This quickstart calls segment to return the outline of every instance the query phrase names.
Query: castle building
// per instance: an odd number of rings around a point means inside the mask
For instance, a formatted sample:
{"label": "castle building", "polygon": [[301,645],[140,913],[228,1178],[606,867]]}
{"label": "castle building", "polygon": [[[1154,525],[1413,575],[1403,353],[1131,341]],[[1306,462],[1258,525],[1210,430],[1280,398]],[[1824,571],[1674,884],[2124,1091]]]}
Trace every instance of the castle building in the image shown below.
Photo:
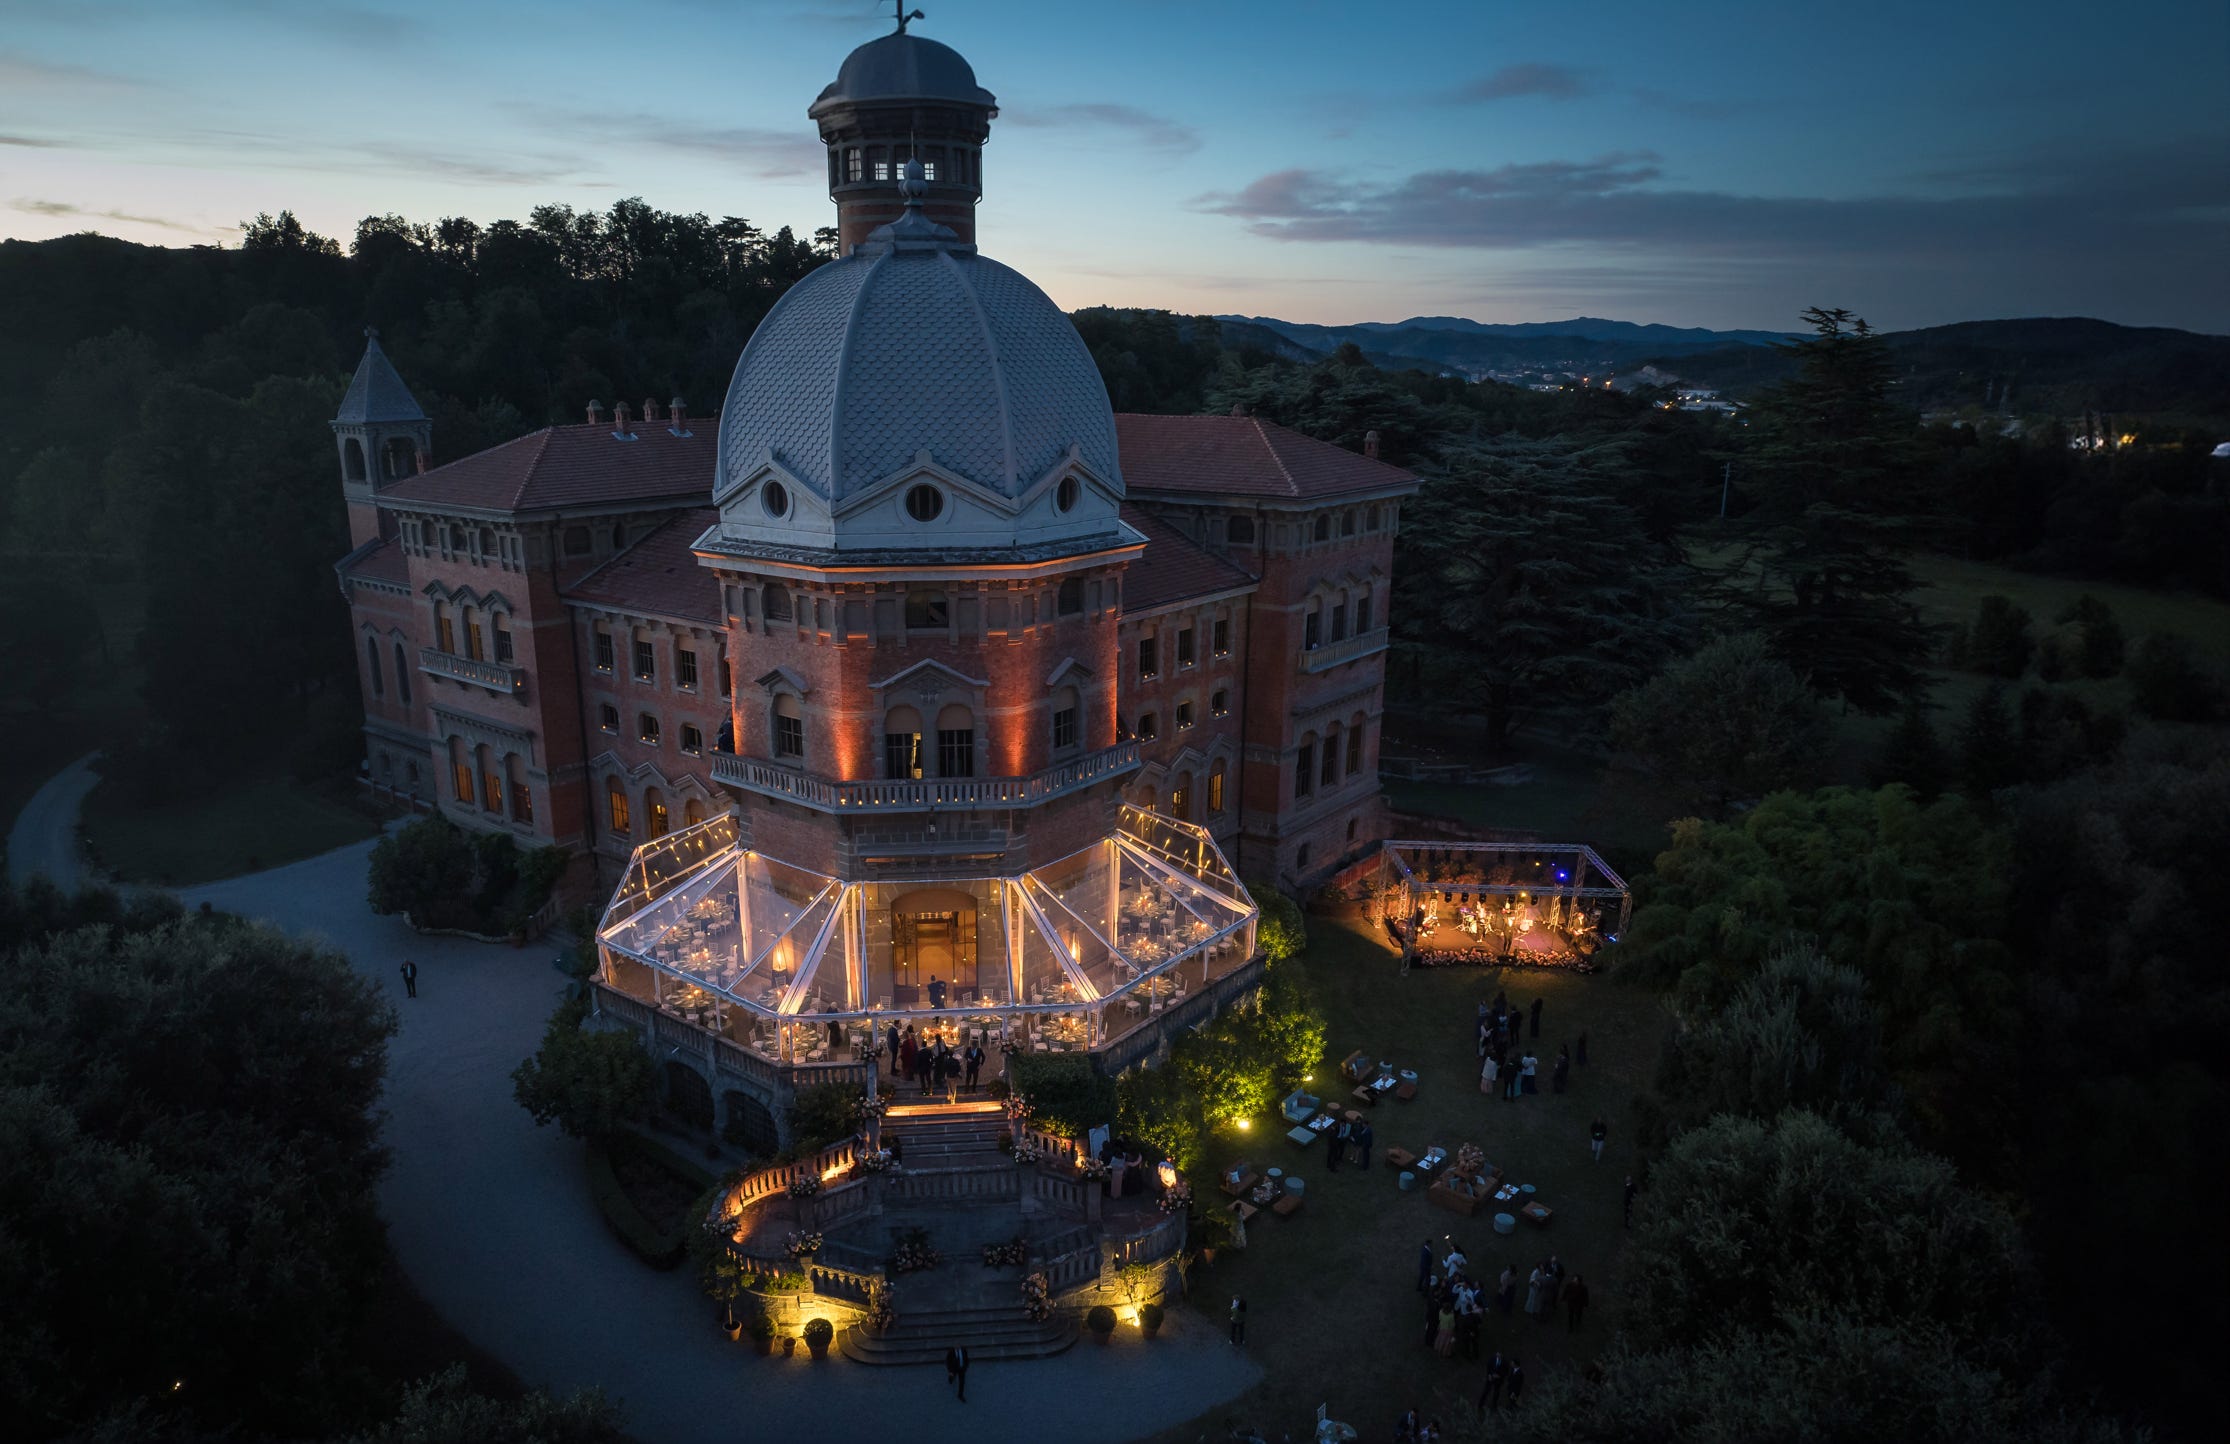
{"label": "castle building", "polygon": [[622,884],[606,926],[601,998],[649,1028],[682,1019],[735,1053],[735,1075],[829,1065],[885,1011],[1002,1020],[1009,1041],[1103,1050],[1182,997],[1209,998],[1251,958],[1254,907],[1238,876],[1297,886],[1379,841],[1377,766],[1393,535],[1416,480],[1406,471],[1247,416],[1115,415],[1088,350],[1064,313],[1029,280],[977,251],[973,220],[995,100],[950,48],[902,30],[856,49],[808,111],[825,140],[842,255],[792,286],[750,338],[718,415],[691,416],[681,401],[616,407],[436,466],[427,419],[373,338],[334,423],[355,547],[337,566],[357,634],[370,780],[468,825],[581,848]]}

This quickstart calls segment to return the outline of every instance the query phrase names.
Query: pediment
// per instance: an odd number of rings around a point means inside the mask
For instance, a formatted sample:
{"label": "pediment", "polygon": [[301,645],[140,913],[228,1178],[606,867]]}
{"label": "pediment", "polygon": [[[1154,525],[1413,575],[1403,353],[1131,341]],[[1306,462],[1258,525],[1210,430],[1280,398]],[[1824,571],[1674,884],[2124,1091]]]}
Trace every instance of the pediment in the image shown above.
{"label": "pediment", "polygon": [[1081,686],[1091,681],[1095,674],[1090,668],[1072,656],[1065,658],[1048,674],[1045,684],[1048,688],[1059,686],[1065,683]]}
{"label": "pediment", "polygon": [[812,689],[803,677],[789,668],[778,666],[755,679],[755,685],[771,693],[786,687],[803,697]]}
{"label": "pediment", "polygon": [[893,494],[920,482],[932,482],[1001,516],[1012,517],[1021,510],[1017,501],[991,488],[986,487],[936,462],[929,451],[921,450],[911,461],[869,485],[847,495],[831,509],[832,518],[840,519],[874,507]]}
{"label": "pediment", "polygon": [[753,494],[769,480],[779,480],[790,490],[793,500],[808,497],[818,498],[817,491],[799,478],[776,458],[771,450],[762,450],[760,457],[751,467],[732,479],[724,475],[712,498],[714,505],[724,511],[731,502]]}
{"label": "pediment", "polygon": [[882,680],[869,683],[871,690],[878,692],[901,686],[917,689],[957,686],[980,690],[989,686],[986,679],[973,678],[936,659],[924,659]]}

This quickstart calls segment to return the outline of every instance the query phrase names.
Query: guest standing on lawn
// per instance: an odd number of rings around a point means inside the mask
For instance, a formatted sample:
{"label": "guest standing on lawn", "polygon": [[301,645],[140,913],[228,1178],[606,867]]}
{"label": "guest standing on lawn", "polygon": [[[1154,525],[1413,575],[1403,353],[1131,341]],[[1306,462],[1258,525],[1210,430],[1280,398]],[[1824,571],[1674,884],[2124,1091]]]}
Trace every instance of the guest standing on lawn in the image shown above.
{"label": "guest standing on lawn", "polygon": [[1559,1095],[1565,1093],[1570,1067],[1570,1059],[1568,1049],[1561,1047],[1552,1069],[1552,1092]]}
{"label": "guest standing on lawn", "polygon": [[1537,1264],[1529,1275],[1525,1306],[1525,1313],[1538,1320],[1540,1313],[1541,1297],[1545,1274],[1543,1267]]}
{"label": "guest standing on lawn", "polygon": [[1336,1128],[1325,1131],[1327,1171],[1338,1171],[1344,1156],[1348,1127],[1343,1121]]}
{"label": "guest standing on lawn", "polygon": [[1499,1279],[1498,1307],[1506,1317],[1511,1313],[1514,1301],[1518,1277],[1514,1264],[1508,1264],[1502,1272]]}
{"label": "guest standing on lawn", "polygon": [[1598,1114],[1590,1124],[1590,1139],[1593,1161],[1600,1162],[1607,1137],[1607,1122]]}
{"label": "guest standing on lawn", "polygon": [[418,971],[416,964],[406,958],[401,964],[400,970],[406,989],[407,997],[414,999],[418,996],[416,982]]}
{"label": "guest standing on lawn", "polygon": [[1529,1050],[1522,1058],[1520,1069],[1522,1094],[1537,1094],[1537,1076],[1538,1060]]}
{"label": "guest standing on lawn", "polygon": [[1509,1406],[1514,1409],[1519,1405],[1524,1385],[1524,1372],[1521,1364],[1514,1355],[1510,1364],[1508,1380]]}
{"label": "guest standing on lawn", "polygon": [[1246,1322],[1246,1304],[1242,1296],[1232,1296],[1229,1312],[1229,1331],[1230,1341],[1235,1345],[1244,1345]]}
{"label": "guest standing on lawn", "polygon": [[1356,1122],[1351,1139],[1357,1151],[1360,1166],[1367,1170],[1370,1165],[1370,1153],[1374,1138],[1374,1131],[1367,1119]]}
{"label": "guest standing on lawn", "polygon": [[1478,1408],[1483,1411],[1499,1408],[1508,1372],[1508,1367],[1501,1352],[1497,1350],[1492,1356],[1488,1364],[1482,1389],[1479,1396]]}
{"label": "guest standing on lawn", "polygon": [[1490,1054],[1485,1057],[1480,1077],[1481,1078],[1480,1091],[1490,1096],[1495,1092],[1498,1081],[1498,1060]]}

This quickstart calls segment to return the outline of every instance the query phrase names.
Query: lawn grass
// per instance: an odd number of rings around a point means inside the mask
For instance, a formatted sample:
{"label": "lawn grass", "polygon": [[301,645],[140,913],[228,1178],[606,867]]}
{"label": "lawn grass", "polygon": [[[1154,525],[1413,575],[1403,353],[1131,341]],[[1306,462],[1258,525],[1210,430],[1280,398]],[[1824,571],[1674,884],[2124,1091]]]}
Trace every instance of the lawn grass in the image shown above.
{"label": "lawn grass", "polygon": [[104,780],[88,797],[81,817],[89,852],[102,869],[127,882],[185,886],[235,876],[312,856],[371,837],[380,827],[375,815],[339,789],[348,784],[304,785],[283,776],[243,778],[206,796],[151,806],[137,805],[118,783]]}
{"label": "lawn grass", "polygon": [[2031,613],[2040,636],[2053,630],[2056,618],[2086,592],[2111,608],[2132,646],[2152,632],[2179,633],[2191,640],[2201,656],[2219,666],[2230,665],[2230,602],[2184,593],[2035,574],[1998,565],[1937,556],[1917,556],[1910,562],[1921,587],[1913,596],[1926,621],[1942,625],[1972,623],[1981,597],[1993,594],[2005,596]]}
{"label": "lawn grass", "polygon": [[1536,833],[1546,841],[1588,843],[1630,878],[1667,845],[1667,824],[1693,810],[1651,779],[1627,773],[1613,774],[1601,759],[1577,753],[1537,748],[1523,759],[1533,772],[1531,780],[1513,784],[1458,784],[1385,779],[1383,786],[1390,803],[1400,812],[1452,818],[1479,829],[1512,829]]}
{"label": "lawn grass", "polygon": [[[1274,1114],[1219,1136],[1211,1174],[1195,1183],[1202,1200],[1221,1199],[1214,1182],[1234,1160],[1279,1166],[1306,1178],[1305,1206],[1289,1220],[1263,1213],[1249,1228],[1249,1248],[1223,1254],[1195,1276],[1189,1305],[1220,1324],[1234,1293],[1248,1300],[1248,1348],[1267,1371],[1256,1390],[1158,1438],[1162,1442],[1225,1438],[1227,1418],[1305,1438],[1319,1402],[1370,1438],[1387,1437],[1395,1416],[1410,1404],[1452,1422],[1454,1400],[1477,1398],[1486,1357],[1497,1349],[1520,1356],[1535,1386],[1551,1371],[1584,1365],[1620,1327],[1623,1179],[1636,1160],[1633,1102],[1654,1069],[1666,1019],[1655,994],[1572,973],[1454,968],[1398,973],[1398,960],[1361,921],[1310,918],[1311,944],[1299,961],[1330,1019],[1329,1051],[1311,1086],[1327,1095],[1337,1082],[1336,1060],[1359,1048],[1418,1071],[1422,1087],[1414,1103],[1384,1102],[1371,1115],[1376,1138],[1372,1168],[1327,1172],[1323,1143],[1295,1147]],[[1475,1270],[1491,1279],[1507,1261],[1524,1273],[1552,1252],[1589,1283],[1592,1299],[1582,1331],[1532,1322],[1520,1311],[1490,1314],[1481,1337],[1481,1362],[1440,1359],[1423,1346],[1422,1300],[1414,1290],[1419,1243],[1451,1234],[1463,1241]],[[1477,1144],[1511,1181],[1533,1183],[1555,1218],[1498,1238],[1488,1212],[1467,1219],[1429,1204],[1422,1190],[1404,1193],[1380,1156],[1387,1146]],[[1475,1005],[1501,988],[1521,1006],[1544,998],[1542,1094],[1511,1104],[1480,1094],[1472,1038]],[[1545,1061],[1583,1028],[1589,1033],[1591,1061],[1562,1097],[1549,1094]],[[1589,1158],[1588,1124],[1599,1109],[1611,1127],[1604,1162]]]}

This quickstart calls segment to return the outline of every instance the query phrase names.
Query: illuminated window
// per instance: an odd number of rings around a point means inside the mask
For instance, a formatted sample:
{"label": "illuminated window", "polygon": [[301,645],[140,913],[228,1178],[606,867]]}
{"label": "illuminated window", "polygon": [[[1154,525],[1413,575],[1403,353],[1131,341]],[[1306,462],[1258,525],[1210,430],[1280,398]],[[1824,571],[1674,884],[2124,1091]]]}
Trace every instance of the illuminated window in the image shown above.
{"label": "illuminated window", "polygon": [[785,694],[775,698],[774,709],[773,746],[776,758],[798,759],[803,757],[803,734],[802,711],[798,697]]}
{"label": "illuminated window", "polygon": [[638,716],[638,737],[641,742],[654,746],[659,744],[661,736],[661,726],[659,718],[653,714],[646,712]]}
{"label": "illuminated window", "polygon": [[460,760],[453,764],[453,780],[458,801],[470,804],[474,799],[473,773],[469,763]]}
{"label": "illuminated window", "polygon": [[1181,668],[1192,667],[1195,662],[1194,630],[1190,625],[1179,629],[1176,640],[1176,655],[1177,665]]}
{"label": "illuminated window", "polygon": [[1211,694],[1211,716],[1220,717],[1228,715],[1228,693],[1226,689],[1219,688]]}
{"label": "illuminated window", "polygon": [[919,712],[910,705],[892,708],[886,716],[884,731],[885,777],[898,780],[918,780],[923,776],[922,723]]}
{"label": "illuminated window", "polygon": [[607,801],[610,830],[616,836],[628,836],[630,831],[630,811],[628,798],[617,779],[608,781]]}
{"label": "illuminated window", "polygon": [[493,770],[483,773],[483,788],[482,805],[486,811],[499,814],[503,811],[503,785],[499,774]]}
{"label": "illuminated window", "polygon": [[436,603],[435,610],[438,649],[445,654],[455,654],[455,640],[453,623],[446,610],[440,603]]}
{"label": "illuminated window", "polygon": [[651,681],[655,679],[655,648],[651,641],[644,639],[636,639],[633,645],[633,657],[634,675],[638,680]]}
{"label": "illuminated window", "polygon": [[531,824],[534,819],[534,813],[531,789],[522,782],[514,790],[514,816],[517,821]]}
{"label": "illuminated window", "polygon": [[966,707],[952,703],[939,713],[937,732],[938,737],[939,775],[945,777],[971,777],[975,775],[974,756],[975,733],[971,714]]}
{"label": "illuminated window", "polygon": [[659,800],[653,800],[648,804],[649,822],[649,836],[654,837],[663,836],[669,831],[669,813],[666,804]]}
{"label": "illuminated window", "polygon": [[1154,741],[1158,736],[1158,718],[1156,713],[1150,711],[1139,714],[1136,726],[1136,736],[1141,741]]}
{"label": "illuminated window", "polygon": [[1224,811],[1226,774],[1224,762],[1218,761],[1213,765],[1209,778],[1207,808],[1212,815]]}
{"label": "illuminated window", "polygon": [[686,690],[695,690],[698,686],[698,669],[697,654],[693,649],[676,647],[676,666],[677,686]]}
{"label": "illuminated window", "polygon": [[601,705],[599,715],[601,730],[607,733],[616,734],[618,730],[619,714],[615,705],[607,703]]}
{"label": "illuminated window", "polygon": [[467,657],[476,661],[485,659],[482,630],[479,620],[468,613],[465,622]]}
{"label": "illuminated window", "polygon": [[694,725],[684,723],[680,730],[679,747],[683,753],[694,756],[702,754],[703,744],[701,729]]}
{"label": "illuminated window", "polygon": [[1141,680],[1148,680],[1158,676],[1158,638],[1151,636],[1139,638],[1137,645],[1138,673]]}
{"label": "illuminated window", "polygon": [[594,666],[597,671],[608,673],[614,670],[614,650],[613,639],[610,633],[598,627],[594,632],[593,642],[594,648]]}
{"label": "illuminated window", "polygon": [[1220,618],[1213,621],[1211,647],[1214,655],[1220,657],[1229,655],[1231,648],[1229,619]]}
{"label": "illuminated window", "polygon": [[1189,699],[1178,703],[1175,710],[1175,719],[1178,730],[1185,730],[1194,726],[1194,705]]}

